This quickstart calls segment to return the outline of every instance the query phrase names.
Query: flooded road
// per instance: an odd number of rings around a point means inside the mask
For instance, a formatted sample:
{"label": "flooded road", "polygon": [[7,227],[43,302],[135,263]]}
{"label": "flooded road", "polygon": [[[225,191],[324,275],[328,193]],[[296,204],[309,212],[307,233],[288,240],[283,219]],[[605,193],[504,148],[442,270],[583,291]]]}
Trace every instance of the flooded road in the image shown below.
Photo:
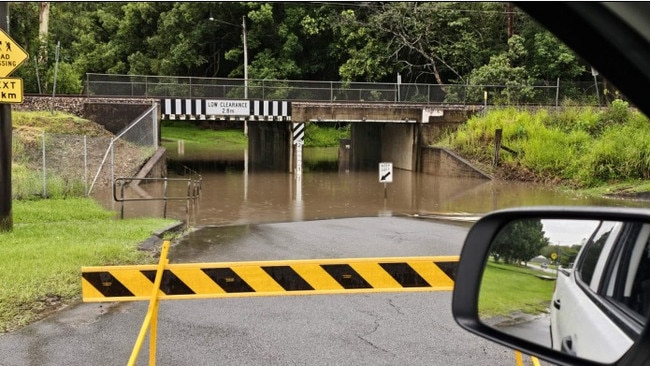
{"label": "flooded road", "polygon": [[[307,167],[301,179],[286,173],[248,173],[239,159],[217,159],[214,155],[199,163],[182,162],[202,175],[202,191],[189,224],[197,228],[175,244],[170,256],[172,263],[227,261],[441,255],[458,255],[470,224],[411,219],[394,216],[453,214],[480,215],[495,209],[526,205],[570,205],[645,206],[644,202],[587,198],[559,192],[533,185],[438,177],[396,170],[394,180],[385,191],[377,172],[340,172],[330,160]],[[299,364],[322,365],[439,365],[484,363],[498,365],[514,364],[512,350],[472,335],[458,327],[451,315],[451,292],[437,292],[262,297],[162,302],[158,316],[158,361],[170,365],[280,365]],[[22,330],[0,337],[0,365],[52,365],[125,364],[147,309],[146,302],[131,302],[112,306],[84,303],[70,308]],[[125,203],[124,217],[162,216],[166,209],[163,201]],[[185,201],[169,201],[166,216],[183,220],[187,216]],[[121,205],[113,201],[110,191],[95,195],[108,208],[119,211]],[[186,195],[187,185],[170,183],[169,196]],[[143,188],[153,196],[160,196],[162,187],[147,183]],[[184,177],[171,163],[169,177]],[[146,346],[139,357],[142,365],[148,357]]]}
{"label": "flooded road", "polygon": [[[455,214],[480,215],[498,209],[521,206],[544,205],[586,205],[647,207],[647,202],[640,201],[581,196],[530,183],[502,182],[477,179],[440,177],[395,169],[393,183],[379,184],[378,171],[338,172],[336,162],[336,150],[318,149],[305,149],[305,168],[300,181],[294,174],[274,172],[247,173],[243,152],[215,152],[209,156],[200,156],[198,160],[190,160],[186,157],[179,157],[173,149],[168,149],[170,161],[169,178],[186,177],[181,166],[187,166],[202,175],[202,193],[197,205],[191,209],[190,223],[196,227],[220,225],[279,222],[355,217]],[[164,201],[148,202],[127,202],[124,207],[125,217],[163,215]],[[187,216],[186,201],[168,201],[167,217],[185,220]],[[187,187],[183,184],[169,184],[169,196],[186,196]],[[119,204],[107,198],[103,203],[111,209],[120,210]],[[154,195],[161,191],[160,187],[148,183],[146,190]]]}

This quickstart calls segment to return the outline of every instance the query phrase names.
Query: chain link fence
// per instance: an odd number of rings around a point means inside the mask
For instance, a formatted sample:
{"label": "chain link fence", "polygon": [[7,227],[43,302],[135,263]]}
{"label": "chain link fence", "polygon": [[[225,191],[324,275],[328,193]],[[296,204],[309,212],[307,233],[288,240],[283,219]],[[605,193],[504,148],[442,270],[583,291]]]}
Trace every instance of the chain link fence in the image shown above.
{"label": "chain link fence", "polygon": [[132,171],[129,167],[135,165],[139,167],[155,152],[158,147],[159,124],[158,117],[158,107],[154,105],[146,111],[112,138],[106,149],[100,165],[93,179],[88,192],[89,195],[100,177],[110,177],[109,183],[110,185],[116,177],[134,177],[138,170]]}
{"label": "chain link fence", "polygon": [[16,199],[28,199],[35,196],[46,197],[61,197],[90,195],[94,187],[111,188],[114,176],[133,176],[158,147],[158,118],[156,107],[152,108],[114,137],[109,133],[95,136],[38,132],[31,129],[14,129],[12,139],[12,197]]}
{"label": "chain link fence", "polygon": [[120,97],[170,98],[207,98],[230,99],[249,99],[336,102],[375,102],[441,104],[539,105],[544,106],[557,106],[567,101],[582,105],[600,106],[607,97],[607,86],[603,83],[585,82],[539,81],[525,85],[516,84],[506,85],[432,84],[323,81],[269,80],[249,79],[247,88],[243,79],[186,77],[98,74],[88,73],[84,92],[89,97],[105,96]]}

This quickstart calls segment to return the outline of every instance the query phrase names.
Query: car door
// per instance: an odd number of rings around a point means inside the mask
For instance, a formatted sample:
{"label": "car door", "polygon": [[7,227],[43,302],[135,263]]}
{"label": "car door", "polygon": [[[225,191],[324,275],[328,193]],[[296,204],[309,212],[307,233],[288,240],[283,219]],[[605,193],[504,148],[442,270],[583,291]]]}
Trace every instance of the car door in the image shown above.
{"label": "car door", "polygon": [[[580,252],[575,265],[568,275],[562,272],[559,273],[551,306],[551,331],[553,348],[575,355],[606,361],[616,353],[610,350],[629,349],[631,342],[627,336],[604,314],[594,300],[609,254],[613,251],[622,227],[621,223],[602,222],[597,228]],[[599,334],[609,334],[605,338],[597,336]],[[620,355],[611,360],[616,360]]]}
{"label": "car door", "polygon": [[582,249],[576,261],[576,265],[571,272],[559,273],[551,306],[551,335],[553,348],[581,357],[606,362],[613,362],[618,359],[629,349],[641,330],[643,322],[643,312],[648,306],[641,293],[643,272],[647,269],[649,226],[636,223],[602,222]]}

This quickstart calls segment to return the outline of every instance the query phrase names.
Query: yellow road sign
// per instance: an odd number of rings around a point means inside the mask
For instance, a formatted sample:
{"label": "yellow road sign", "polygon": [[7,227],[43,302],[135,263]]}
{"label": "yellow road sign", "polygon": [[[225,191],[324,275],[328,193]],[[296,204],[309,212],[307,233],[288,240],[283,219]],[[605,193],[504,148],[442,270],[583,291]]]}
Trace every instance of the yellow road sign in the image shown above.
{"label": "yellow road sign", "polygon": [[27,52],[10,37],[4,30],[0,29],[0,77],[5,77],[9,75],[23,63],[28,57]]}
{"label": "yellow road sign", "polygon": [[551,259],[553,260],[557,259],[557,255],[556,253],[552,253],[551,255]]}
{"label": "yellow road sign", "polygon": [[0,103],[22,103],[24,98],[23,89],[23,80],[20,78],[5,78],[0,78]]}
{"label": "yellow road sign", "polygon": [[[160,300],[232,297],[382,292],[427,291],[452,291],[458,260],[457,256],[427,257],[377,258],[248,262],[169,264],[165,266],[158,296]],[[82,267],[82,297],[85,302],[151,300],[157,265],[135,266]]]}

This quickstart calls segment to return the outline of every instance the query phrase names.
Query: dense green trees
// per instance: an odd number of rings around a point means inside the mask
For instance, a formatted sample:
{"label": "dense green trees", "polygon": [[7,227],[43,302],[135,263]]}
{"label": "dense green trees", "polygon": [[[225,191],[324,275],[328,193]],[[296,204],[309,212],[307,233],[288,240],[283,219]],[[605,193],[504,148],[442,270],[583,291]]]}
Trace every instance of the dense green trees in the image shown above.
{"label": "dense green trees", "polygon": [[501,259],[506,263],[514,263],[518,264],[523,261],[526,264],[531,259],[540,254],[543,248],[549,245],[549,240],[545,235],[542,222],[538,219],[524,219],[513,221],[507,224],[499,233],[494,240],[490,248],[490,253],[498,263]]}
{"label": "dense green trees", "polygon": [[586,66],[569,50],[522,12],[506,3],[440,2],[281,3],[237,2],[49,2],[49,17],[43,17],[46,3],[16,2],[10,4],[10,34],[33,57],[14,74],[24,79],[26,92],[52,91],[56,44],[61,43],[57,89],[61,93],[80,92],[85,73],[99,73],[242,78],[244,74],[243,22],[246,21],[249,79],[282,79],[365,81],[395,81],[399,72],[404,83],[514,84],[525,87],[533,82],[563,80],[591,80]]}

